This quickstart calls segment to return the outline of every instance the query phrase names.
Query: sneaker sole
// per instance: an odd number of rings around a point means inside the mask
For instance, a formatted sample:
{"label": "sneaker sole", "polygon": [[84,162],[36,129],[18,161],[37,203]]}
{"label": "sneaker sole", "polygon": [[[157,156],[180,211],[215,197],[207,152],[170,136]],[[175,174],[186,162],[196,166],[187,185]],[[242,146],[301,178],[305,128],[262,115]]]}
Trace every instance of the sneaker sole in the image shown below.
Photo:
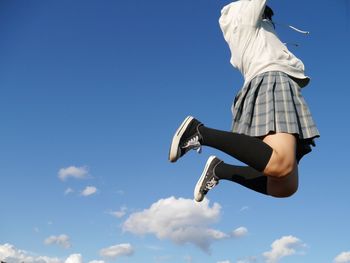
{"label": "sneaker sole", "polygon": [[211,163],[216,157],[217,156],[210,156],[206,163],[205,167],[195,187],[194,193],[194,197],[195,201],[200,202],[204,199],[204,196],[199,191],[201,186],[203,182],[209,167]]}
{"label": "sneaker sole", "polygon": [[181,152],[179,145],[180,140],[185,131],[190,123],[194,118],[195,117],[189,116],[182,122],[182,123],[177,130],[173,137],[169,153],[169,161],[172,162],[176,162],[180,156]]}

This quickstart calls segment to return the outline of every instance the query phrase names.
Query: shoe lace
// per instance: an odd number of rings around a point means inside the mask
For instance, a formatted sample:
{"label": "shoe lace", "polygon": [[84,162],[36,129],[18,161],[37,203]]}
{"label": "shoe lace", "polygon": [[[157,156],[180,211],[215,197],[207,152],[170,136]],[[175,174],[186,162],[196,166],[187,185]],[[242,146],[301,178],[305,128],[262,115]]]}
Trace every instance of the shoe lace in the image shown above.
{"label": "shoe lace", "polygon": [[211,180],[209,180],[206,184],[205,190],[207,190],[207,191],[212,189],[216,186],[218,182],[216,178],[214,177],[212,177]]}
{"label": "shoe lace", "polygon": [[184,149],[193,149],[197,151],[199,153],[201,153],[202,149],[201,145],[199,141],[200,139],[199,135],[195,135],[195,136],[191,138],[187,141],[186,141],[182,147]]}

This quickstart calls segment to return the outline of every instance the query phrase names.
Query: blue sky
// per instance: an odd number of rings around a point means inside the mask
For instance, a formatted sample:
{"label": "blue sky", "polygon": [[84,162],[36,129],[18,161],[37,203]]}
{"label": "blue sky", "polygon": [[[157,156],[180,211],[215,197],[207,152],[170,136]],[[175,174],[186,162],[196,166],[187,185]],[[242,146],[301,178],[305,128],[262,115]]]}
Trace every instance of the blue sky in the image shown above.
{"label": "blue sky", "polygon": [[1,123],[0,152],[1,203],[0,240],[0,258],[9,262],[55,263],[108,262],[196,262],[213,263],[290,262],[306,263],[315,262],[350,262],[349,191],[350,179],[348,165],[350,143],[347,139],[350,91],[347,83],[350,33],[349,0],[301,1],[268,1],[275,12],[275,21],[296,26],[312,32],[306,37],[279,25],[277,30],[283,42],[298,43],[300,47],[290,46],[290,50],[303,60],[313,81],[303,91],[321,134],[313,153],[304,158],[300,166],[300,187],[297,194],[287,199],[276,199],[260,195],[229,182],[223,182],[208,195],[208,199],[199,205],[192,202],[193,188],[209,155],[215,154],[229,163],[238,163],[230,157],[205,147],[202,154],[191,153],[174,165],[167,161],[169,144],[174,131],[186,115],[194,115],[208,126],[229,131],[231,123],[231,104],[235,94],[242,85],[242,77],[229,63],[230,54],[218,25],[220,9],[230,1],[197,0],[161,1],[109,1],[86,0],[38,1],[0,0],[0,117]]}

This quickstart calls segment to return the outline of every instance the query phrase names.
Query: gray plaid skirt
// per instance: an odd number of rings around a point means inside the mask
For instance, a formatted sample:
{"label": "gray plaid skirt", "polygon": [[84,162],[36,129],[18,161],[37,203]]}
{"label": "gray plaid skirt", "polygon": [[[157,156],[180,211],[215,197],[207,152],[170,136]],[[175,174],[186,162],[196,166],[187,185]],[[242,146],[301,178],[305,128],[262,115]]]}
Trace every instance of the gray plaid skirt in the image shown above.
{"label": "gray plaid skirt", "polygon": [[250,136],[259,137],[274,133],[287,133],[296,135],[298,139],[297,159],[300,160],[303,156],[311,151],[311,145],[315,147],[314,138],[319,137],[320,135],[307,105],[301,93],[301,89],[297,82],[295,81],[286,74],[282,72],[267,72],[259,75],[253,79],[240,90],[235,98],[232,108],[233,119],[232,130],[233,132],[245,134]]}

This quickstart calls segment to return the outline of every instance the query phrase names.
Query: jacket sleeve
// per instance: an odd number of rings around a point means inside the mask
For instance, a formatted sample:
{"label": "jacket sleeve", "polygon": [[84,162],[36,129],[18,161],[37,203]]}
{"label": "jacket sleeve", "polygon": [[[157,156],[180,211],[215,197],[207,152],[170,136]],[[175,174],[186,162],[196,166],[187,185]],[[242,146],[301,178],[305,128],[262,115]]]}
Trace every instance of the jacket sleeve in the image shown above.
{"label": "jacket sleeve", "polygon": [[250,0],[249,3],[246,8],[241,15],[242,15],[242,20],[243,20],[245,24],[253,25],[254,26],[258,25],[259,21],[261,21],[263,13],[265,9],[266,3],[268,1],[264,0]]}

